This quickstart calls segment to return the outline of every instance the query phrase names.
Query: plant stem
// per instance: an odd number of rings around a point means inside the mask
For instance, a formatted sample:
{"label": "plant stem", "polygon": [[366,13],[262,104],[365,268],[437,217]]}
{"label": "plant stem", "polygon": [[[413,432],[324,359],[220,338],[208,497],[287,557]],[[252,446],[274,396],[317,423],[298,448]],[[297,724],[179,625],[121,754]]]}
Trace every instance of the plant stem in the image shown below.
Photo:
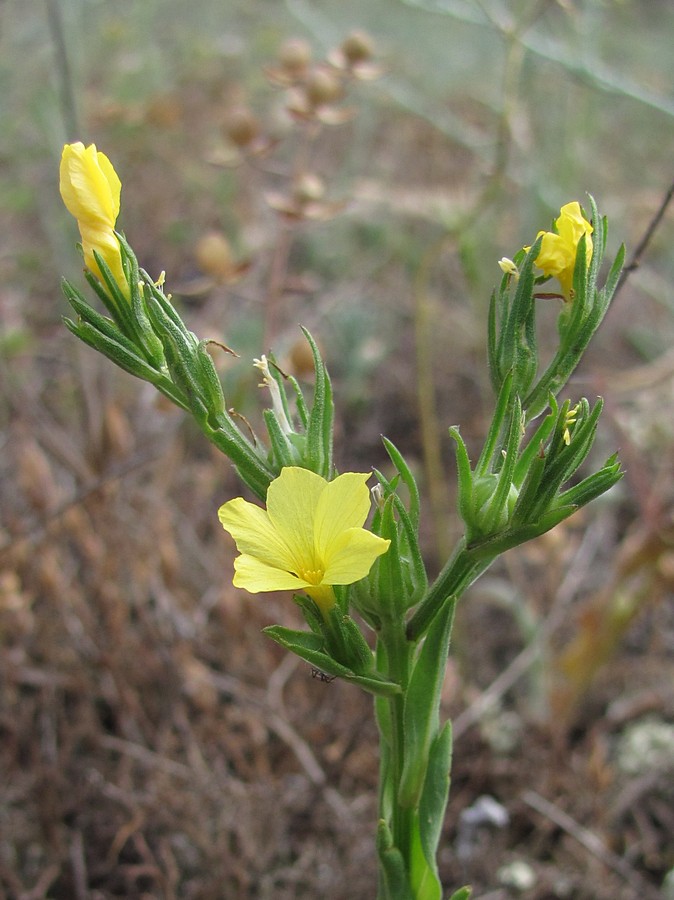
{"label": "plant stem", "polygon": [[[387,786],[381,785],[380,817],[387,819],[387,812],[390,812],[390,827],[394,843],[403,856],[407,868],[409,868],[410,854],[411,822],[412,810],[401,807],[398,799],[399,789],[404,763],[404,707],[413,645],[407,640],[400,622],[385,622],[379,637],[385,648],[388,667],[388,677],[402,686],[402,693],[388,699],[391,731],[390,738],[388,776],[392,783]],[[390,810],[387,809],[387,801],[390,801]]]}
{"label": "plant stem", "polygon": [[422,637],[441,606],[451,597],[460,597],[475,579],[490,566],[495,557],[491,557],[479,559],[471,550],[466,548],[464,539],[457,545],[452,555],[407,625],[407,641],[416,642]]}

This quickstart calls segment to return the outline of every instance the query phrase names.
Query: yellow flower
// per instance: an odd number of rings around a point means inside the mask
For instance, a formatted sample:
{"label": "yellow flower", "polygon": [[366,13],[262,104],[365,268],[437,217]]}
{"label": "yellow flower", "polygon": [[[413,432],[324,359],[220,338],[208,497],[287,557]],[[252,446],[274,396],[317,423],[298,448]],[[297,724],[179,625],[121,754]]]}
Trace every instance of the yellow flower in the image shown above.
{"label": "yellow flower", "polygon": [[577,247],[582,236],[586,234],[586,261],[588,266],[592,256],[592,240],[590,236],[593,231],[591,224],[583,217],[579,203],[575,201],[564,205],[560,211],[561,215],[555,222],[556,232],[539,232],[543,237],[539,254],[535,262],[545,275],[557,277],[565,297],[568,301],[572,296],[573,275],[576,261]]}
{"label": "yellow flower", "polygon": [[129,290],[122,266],[120,246],[114,230],[120,207],[121,182],[108,158],[92,144],[86,147],[80,142],[64,145],[60,167],[60,193],[66,208],[76,218],[80,233],[86,266],[100,279],[101,274],[93,254],[94,250],[103,258],[123,292],[128,296]]}
{"label": "yellow flower", "polygon": [[309,470],[297,467],[285,467],[268,488],[266,510],[237,497],[219,508],[218,516],[223,526],[234,538],[240,555],[235,560],[234,585],[253,593],[281,590],[303,590],[326,612],[335,604],[332,586],[350,584],[366,576],[377,557],[386,552],[390,543],[362,528],[370,508],[367,474],[345,473],[330,482]]}

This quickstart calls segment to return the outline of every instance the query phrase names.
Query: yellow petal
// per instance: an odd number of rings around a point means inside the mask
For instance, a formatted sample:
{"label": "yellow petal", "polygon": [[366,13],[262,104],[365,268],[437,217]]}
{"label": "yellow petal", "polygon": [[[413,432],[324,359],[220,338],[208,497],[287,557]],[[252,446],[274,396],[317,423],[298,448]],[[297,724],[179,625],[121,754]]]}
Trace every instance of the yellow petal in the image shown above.
{"label": "yellow petal", "polygon": [[301,590],[307,587],[308,583],[290,573],[269,565],[260,559],[243,553],[234,560],[235,574],[233,580],[233,585],[244,589],[251,593],[255,593],[282,590]]}
{"label": "yellow petal", "polygon": [[342,533],[340,537],[331,544],[331,556],[326,561],[326,568],[323,580],[324,584],[350,584],[365,577],[369,572],[376,559],[388,550],[390,542],[361,528],[353,528]]}
{"label": "yellow petal", "polygon": [[318,500],[314,523],[314,541],[319,558],[327,563],[332,554],[331,546],[346,530],[363,526],[370,509],[370,497],[366,482],[370,475],[357,473],[344,473],[326,485]]}
{"label": "yellow petal", "polygon": [[316,557],[314,537],[314,519],[320,496],[327,487],[327,482],[318,475],[306,469],[295,467],[284,467],[279,476],[270,484],[267,495],[267,511],[270,521],[291,555],[293,562],[288,568],[294,571],[304,571],[318,568],[320,561]]}
{"label": "yellow petal", "polygon": [[218,516],[221,523],[234,539],[240,553],[255,557],[268,566],[285,572],[297,569],[294,558],[270,521],[266,511],[242,498],[236,498],[219,507]]}
{"label": "yellow petal", "polygon": [[121,183],[109,159],[92,144],[85,148],[81,142],[64,145],[60,168],[60,192],[67,209],[76,218],[80,232],[85,262],[88,268],[100,278],[101,274],[95,259],[94,250],[104,259],[124,293],[128,296],[129,292],[122,264],[120,247],[114,229],[120,206]]}
{"label": "yellow petal", "polygon": [[79,142],[64,147],[62,156],[60,174],[60,187],[62,198],[69,212],[81,223],[88,227],[113,229],[119,212],[121,183],[108,158],[102,153],[98,152],[93,144],[86,148]]}

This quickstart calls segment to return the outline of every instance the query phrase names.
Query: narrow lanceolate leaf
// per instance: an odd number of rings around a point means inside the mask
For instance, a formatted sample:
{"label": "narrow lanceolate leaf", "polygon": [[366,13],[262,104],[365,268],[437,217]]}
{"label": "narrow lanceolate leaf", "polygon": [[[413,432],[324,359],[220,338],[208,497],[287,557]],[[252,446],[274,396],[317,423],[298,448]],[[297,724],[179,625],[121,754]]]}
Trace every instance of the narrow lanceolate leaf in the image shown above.
{"label": "narrow lanceolate leaf", "polygon": [[409,493],[409,507],[408,512],[410,522],[415,529],[419,528],[420,505],[420,497],[418,488],[414,476],[402,455],[391,441],[384,437],[382,439],[386,450],[393,464],[400,475]]}
{"label": "narrow lanceolate leaf", "polygon": [[430,865],[423,850],[420,838],[418,816],[415,816],[412,826],[410,848],[410,880],[414,897],[426,900],[442,900],[442,886],[437,873],[437,868],[434,859]]}
{"label": "narrow lanceolate leaf", "polygon": [[309,663],[319,671],[342,679],[358,686],[375,696],[390,697],[400,693],[401,689],[399,685],[384,678],[374,671],[365,676],[356,674],[348,668],[338,663],[330,656],[321,650],[322,640],[319,636],[311,632],[296,631],[282,626],[270,626],[263,629],[264,633],[277,643]]}
{"label": "narrow lanceolate leaf", "polygon": [[428,766],[419,806],[419,827],[421,844],[427,861],[437,875],[436,855],[441,833],[449,792],[452,749],[452,737],[451,722],[448,721],[434,740],[429,751]]}
{"label": "narrow lanceolate leaf", "polygon": [[317,346],[307,329],[302,329],[310,345],[314,359],[315,377],[313,400],[307,430],[305,461],[307,467],[328,480],[332,477],[333,431],[334,408],[330,378]]}
{"label": "narrow lanceolate leaf", "polygon": [[129,349],[128,342],[122,342],[103,333],[87,322],[83,321],[76,323],[65,316],[63,322],[69,330],[87,344],[100,352],[124,370],[144,380],[154,383],[157,373],[152,367],[133,350]]}
{"label": "narrow lanceolate leaf", "polygon": [[438,732],[440,695],[443,682],[456,601],[453,597],[442,606],[431,623],[426,637],[412,670],[405,699],[404,714],[404,764],[399,791],[400,805],[412,807],[417,805],[424,781],[430,747]]}

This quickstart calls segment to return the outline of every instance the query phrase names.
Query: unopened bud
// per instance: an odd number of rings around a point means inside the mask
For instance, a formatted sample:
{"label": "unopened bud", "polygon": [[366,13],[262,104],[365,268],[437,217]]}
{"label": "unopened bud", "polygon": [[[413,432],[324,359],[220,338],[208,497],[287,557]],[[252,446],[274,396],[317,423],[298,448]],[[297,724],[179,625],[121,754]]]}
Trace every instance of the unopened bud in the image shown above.
{"label": "unopened bud", "polygon": [[195,257],[198,264],[205,273],[217,280],[226,279],[233,269],[233,263],[231,246],[225,235],[216,231],[211,231],[201,237],[195,248]]}
{"label": "unopened bud", "polygon": [[317,69],[311,75],[306,84],[306,97],[311,106],[315,107],[327,105],[340,100],[343,95],[343,85],[339,78],[330,72],[322,69]]}
{"label": "unopened bud", "polygon": [[311,173],[305,173],[298,178],[293,187],[293,198],[298,204],[302,205],[319,201],[325,196],[325,184],[319,176]]}
{"label": "unopened bud", "polygon": [[357,64],[369,60],[372,56],[374,52],[374,47],[372,39],[366,32],[357,30],[351,33],[342,43],[340,48],[346,60],[351,64]]}
{"label": "unopened bud", "polygon": [[260,130],[260,126],[258,121],[251,111],[244,107],[241,107],[230,111],[224,123],[224,130],[226,135],[237,147],[244,148],[248,146],[259,136]]}
{"label": "unopened bud", "polygon": [[513,276],[518,279],[519,275],[519,271],[514,261],[508,258],[504,257],[498,261],[498,265],[505,274]]}
{"label": "unopened bud", "polygon": [[291,38],[284,42],[281,47],[279,53],[279,63],[288,75],[298,76],[304,73],[311,61],[312,53],[310,45],[304,40],[297,38]]}

